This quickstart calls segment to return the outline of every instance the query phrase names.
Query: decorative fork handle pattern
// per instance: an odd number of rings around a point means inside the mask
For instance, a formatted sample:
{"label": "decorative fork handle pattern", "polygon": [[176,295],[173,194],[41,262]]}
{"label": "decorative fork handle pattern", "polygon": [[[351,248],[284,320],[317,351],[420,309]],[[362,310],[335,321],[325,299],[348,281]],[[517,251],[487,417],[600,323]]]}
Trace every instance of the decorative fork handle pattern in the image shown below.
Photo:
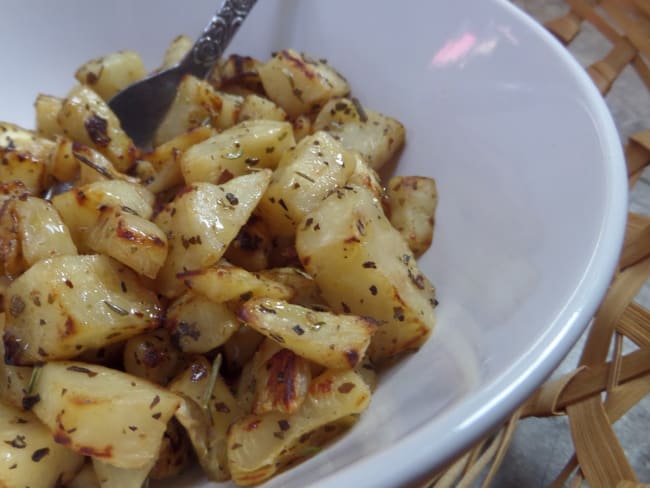
{"label": "decorative fork handle pattern", "polygon": [[234,35],[256,2],[256,0],[224,0],[223,4],[195,43],[188,58],[190,57],[193,64],[204,69],[206,74],[214,64],[220,57]]}

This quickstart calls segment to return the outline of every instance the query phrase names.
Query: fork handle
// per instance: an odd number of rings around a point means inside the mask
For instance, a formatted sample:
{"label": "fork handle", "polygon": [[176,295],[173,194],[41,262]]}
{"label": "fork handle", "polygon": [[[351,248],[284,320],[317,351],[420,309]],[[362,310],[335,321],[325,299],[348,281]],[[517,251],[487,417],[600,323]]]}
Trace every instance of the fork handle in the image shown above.
{"label": "fork handle", "polygon": [[194,44],[190,51],[180,63],[183,67],[183,71],[190,73],[199,78],[204,78],[221,56],[239,27],[255,4],[257,0],[224,0],[220,8]]}

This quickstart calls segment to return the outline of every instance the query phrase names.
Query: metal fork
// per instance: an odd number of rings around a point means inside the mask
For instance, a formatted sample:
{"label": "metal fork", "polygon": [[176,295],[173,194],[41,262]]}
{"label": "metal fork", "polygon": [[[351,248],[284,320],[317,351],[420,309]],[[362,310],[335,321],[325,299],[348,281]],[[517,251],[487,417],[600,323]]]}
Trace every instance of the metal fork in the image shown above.
{"label": "metal fork", "polygon": [[200,78],[207,76],[214,65],[221,56],[242,23],[255,4],[257,0],[224,0],[220,8],[184,58],[175,66],[152,75],[130,85],[115,95],[109,102],[110,107],[120,120],[122,127],[139,148],[148,148],[156,130],[174,100],[177,87],[184,75],[190,74]]}

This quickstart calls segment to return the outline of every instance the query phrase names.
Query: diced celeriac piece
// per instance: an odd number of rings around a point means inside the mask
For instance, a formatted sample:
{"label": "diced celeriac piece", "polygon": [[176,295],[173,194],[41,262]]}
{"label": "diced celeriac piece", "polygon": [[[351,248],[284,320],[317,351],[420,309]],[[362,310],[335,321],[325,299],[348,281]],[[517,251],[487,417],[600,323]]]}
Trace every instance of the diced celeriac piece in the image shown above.
{"label": "diced celeriac piece", "polygon": [[74,155],[74,143],[68,138],[57,134],[55,141],[56,146],[52,154],[50,162],[50,173],[59,181],[70,181],[75,179],[79,173],[80,167],[80,161]]}
{"label": "diced celeriac piece", "polygon": [[65,135],[76,141],[91,147],[105,155],[115,166],[119,171],[124,172],[133,164],[137,153],[135,145],[122,129],[119,121],[106,102],[96,93],[91,89],[83,85],[78,85],[69,92],[58,115],[57,120]]}
{"label": "diced celeriac piece", "polygon": [[[300,437],[322,426],[365,410],[370,402],[370,391],[359,375],[351,371],[326,370],[323,374],[312,380],[308,394],[298,411],[291,415],[275,411],[260,415],[250,415],[240,419],[231,426],[228,435],[228,462],[233,480],[239,485],[251,485],[260,483],[273,475],[284,464],[306,455],[307,449],[294,451],[289,455],[283,457]],[[307,442],[302,447],[320,447]]]}
{"label": "diced celeriac piece", "polygon": [[261,367],[256,369],[255,384],[255,395],[252,412],[256,414],[262,414],[273,411],[289,414],[295,413],[300,407],[307,396],[311,377],[311,367],[310,362],[287,348],[282,348],[268,359]]}
{"label": "diced celeriac piece", "polygon": [[49,139],[42,137],[31,131],[10,123],[4,122],[0,122],[0,151],[5,152],[14,152],[31,155],[34,159],[45,162],[50,156],[54,148],[54,143]]}
{"label": "diced celeriac piece", "polygon": [[98,458],[92,458],[93,466],[96,476],[101,488],[141,488],[148,476],[156,461],[155,457],[145,465],[137,468],[123,468],[115,466]]}
{"label": "diced celeriac piece", "polygon": [[211,364],[202,356],[196,356],[188,368],[177,377],[170,385],[169,390],[183,397],[184,401],[175,416],[185,428],[189,436],[200,464],[210,480],[217,481],[222,481],[230,478],[226,456],[227,452],[226,436],[230,426],[233,422],[244,414],[226,384]]}
{"label": "diced celeriac piece", "polygon": [[150,332],[138,335],[127,340],[124,345],[122,354],[123,358],[124,370],[130,374],[163,386],[167,385],[183,366],[181,353],[172,342],[169,332],[164,329],[157,329]]}
{"label": "diced celeriac piece", "polygon": [[283,284],[293,290],[293,295],[289,301],[292,303],[315,309],[326,309],[327,305],[322,296],[319,287],[313,278],[303,271],[294,267],[283,267],[277,268],[267,269],[260,271],[260,275],[264,277]]}
{"label": "diced celeriac piece", "polygon": [[264,90],[259,75],[258,70],[263,64],[262,62],[249,56],[242,56],[233,54],[228,57],[220,61],[217,66],[210,75],[210,81],[221,90],[243,89],[261,94]]}
{"label": "diced celeriac piece", "polygon": [[247,325],[242,324],[238,329],[224,345],[223,348],[225,363],[229,371],[233,371],[237,372],[241,371],[244,366],[254,355],[260,344],[264,341],[265,337]]}
{"label": "diced celeriac piece", "polygon": [[[236,385],[236,396],[239,406],[247,413],[252,413],[257,395],[257,379],[259,375],[258,370],[265,367],[267,361],[275,354],[284,349],[281,345],[274,341],[259,334],[262,340],[257,343],[257,344],[243,366]],[[255,331],[244,324],[240,330],[246,330]]]}
{"label": "diced celeriac piece", "polygon": [[39,196],[46,186],[48,173],[49,161],[55,146],[54,142],[13,124],[1,122],[0,127],[0,173],[0,181],[5,182],[20,181],[32,195]]}
{"label": "diced celeriac piece", "polygon": [[178,276],[188,288],[195,292],[203,295],[216,303],[220,303],[232,300],[246,301],[254,297],[269,297],[279,299],[290,299],[293,295],[293,290],[283,284],[247,271],[242,268],[224,264],[219,264],[209,267],[182,273]]}
{"label": "diced celeriac piece", "polygon": [[77,251],[69,232],[54,207],[48,202],[39,198],[28,196],[24,194],[18,195],[14,194],[26,190],[22,184],[1,184],[0,189],[0,264],[5,275],[9,277],[15,277],[39,260],[59,255],[76,255]]}
{"label": "diced celeriac piece", "polygon": [[41,399],[33,405],[33,412],[48,426],[57,442],[78,453],[92,457],[117,467],[131,469],[145,467],[156,459],[167,424],[180,405],[181,399],[176,395],[147,381],[119,371],[96,365],[69,361],[47,363],[42,366],[35,385],[35,391]]}
{"label": "diced celeriac piece", "polygon": [[354,185],[366,188],[383,204],[385,200],[385,189],[377,172],[367,164],[360,154],[355,152],[354,154],[356,159],[355,170],[348,180],[347,185]]}
{"label": "diced celeriac piece", "polygon": [[128,211],[114,207],[106,207],[101,209],[99,218],[87,234],[86,243],[94,252],[107,255],[128,266],[136,272],[149,278],[154,279],[165,262],[168,251],[167,239],[165,233],[152,222]]}
{"label": "diced celeriac piece", "polygon": [[404,144],[405,138],[405,128],[399,121],[371,110],[363,108],[357,100],[341,99],[332,99],[321,110],[314,123],[313,130],[322,130],[326,131],[339,140],[345,148],[358,151],[369,165],[374,169],[379,169],[394,157]]}
{"label": "diced celeriac piece", "polygon": [[[19,409],[23,409],[29,405],[29,398],[25,400],[28,395],[29,385],[33,372],[33,367],[15,366],[7,364],[4,360],[0,360],[0,397],[3,403]],[[0,313],[0,330],[4,331],[5,325],[5,312]],[[5,358],[5,353],[4,344],[0,340],[0,358]]]}
{"label": "diced celeriac piece", "polygon": [[133,272],[119,263],[105,256],[97,255],[80,256],[62,256],[39,261],[11,283],[4,298],[4,308],[7,312],[4,339],[6,352],[5,360],[16,365],[27,365],[50,360],[71,358],[88,349],[95,348],[123,340],[158,326],[161,307],[155,294],[143,286]]}
{"label": "diced celeriac piece", "polygon": [[293,119],[292,124],[296,141],[299,141],[303,138],[312,133],[312,121],[310,117],[303,114],[298,116]]}
{"label": "diced celeriac piece", "polygon": [[312,59],[291,49],[276,52],[273,58],[257,69],[267,96],[285,110],[292,118],[304,113],[309,113],[319,109],[326,101],[333,97],[346,95],[349,91],[349,86],[344,78],[325,62]]}
{"label": "diced celeriac piece", "polygon": [[438,198],[436,183],[432,178],[417,176],[398,176],[390,179],[387,186],[387,195],[390,209],[389,218],[392,224],[402,235],[417,258],[421,255],[432,245],[436,210]]}
{"label": "diced celeriac piece", "polygon": [[92,460],[88,460],[70,482],[66,484],[66,488],[101,488],[94,469],[93,465]]}
{"label": "diced celeriac piece", "polygon": [[100,58],[90,60],[82,65],[75,73],[75,78],[81,83],[90,87],[102,98],[106,101],[110,100],[115,94],[125,88],[129,85],[145,77],[146,71],[144,64],[139,54],[135,52],[126,50],[111,53]]}
{"label": "diced celeriac piece", "polygon": [[327,133],[319,132],[301,140],[296,147],[287,151],[274,172],[270,185],[259,206],[259,213],[267,222],[275,235],[292,236],[299,223],[307,213],[316,208],[329,193],[339,187],[345,185],[355,166],[355,158]]}
{"label": "diced celeriac piece", "polygon": [[18,232],[21,242],[22,255],[27,265],[31,266],[40,260],[62,255],[77,255],[77,250],[73,242],[69,231],[56,210],[50,202],[36,197],[26,197],[28,198],[15,200],[15,214],[18,220]]}
{"label": "diced celeriac piece", "polygon": [[2,271],[2,276],[7,282],[21,273],[28,267],[22,255],[22,251],[19,233],[18,220],[15,210],[15,200],[29,197],[29,191],[23,183],[18,181],[0,183],[0,271]]}
{"label": "diced celeriac piece", "polygon": [[88,233],[95,225],[101,214],[101,208],[111,207],[135,214],[145,219],[151,218],[153,210],[154,195],[143,186],[119,180],[103,180],[79,187],[74,188],[53,197],[52,202],[70,232],[74,242],[80,252],[89,252],[90,248],[87,243]]}
{"label": "diced celeriac piece", "polygon": [[234,177],[243,175],[262,168],[275,168],[285,152],[295,144],[291,124],[284,122],[265,120],[256,120],[241,123],[189,148],[183,155],[180,164],[182,173],[186,183],[203,182],[218,184],[228,181]]}
{"label": "diced celeriac piece", "polygon": [[342,188],[325,199],[321,206],[306,216],[296,234],[296,249],[305,268],[318,284],[327,302],[335,310],[374,318],[379,324],[370,349],[372,361],[380,361],[404,351],[418,348],[426,340],[435,324],[434,308],[436,304],[434,289],[426,277],[419,270],[415,258],[402,237],[385,216],[380,205],[371,192],[361,187],[352,186]]}
{"label": "diced celeriac piece", "polygon": [[76,183],[79,185],[86,185],[98,181],[116,180],[125,181],[133,183],[140,183],[137,179],[118,170],[112,162],[100,152],[82,144],[76,142],[72,142],[70,147],[69,154],[79,162],[79,178]]}
{"label": "diced celeriac piece", "polygon": [[147,187],[151,192],[157,193],[183,183],[183,177],[180,167],[180,159],[184,152],[193,146],[216,134],[213,128],[205,126],[201,126],[180,135],[157,147],[151,152],[143,155],[143,159],[151,164],[152,169],[152,173],[149,178],[143,178],[143,185]]}
{"label": "diced celeriac piece", "polygon": [[283,121],[287,120],[287,115],[284,110],[270,100],[255,94],[250,94],[245,97],[239,116],[239,121],[254,120],[270,120]]}
{"label": "diced celeriac piece", "polygon": [[239,119],[239,114],[244,101],[244,97],[239,95],[234,94],[221,91],[216,91],[221,98],[222,102],[222,106],[221,110],[217,116],[211,119],[211,124],[215,129],[224,130],[232,127],[238,123]]}
{"label": "diced celeriac piece", "polygon": [[364,355],[370,343],[371,338],[377,327],[373,319],[349,315],[338,315],[328,312],[315,311],[302,306],[267,298],[256,298],[248,301],[239,309],[238,314],[241,320],[259,332],[272,339],[282,346],[303,357],[329,368],[347,369],[355,367]]}
{"label": "diced celeriac piece", "polygon": [[172,104],[156,131],[153,141],[154,147],[162,144],[185,132],[203,125],[205,121],[217,116],[222,108],[222,101],[209,83],[190,75],[184,76],[177,89],[176,95]]}
{"label": "diced celeriac piece", "polygon": [[224,254],[228,246],[248,219],[265,191],[270,180],[270,170],[263,170],[252,174],[239,177],[219,186],[208,183],[195,183],[182,190],[173,201],[165,206],[155,218],[154,222],[168,237],[169,252],[165,263],[158,274],[157,283],[159,291],[167,297],[178,297],[185,289],[183,282],[177,279],[177,274],[189,270],[201,269],[217,262]]}
{"label": "diced celeriac piece", "polygon": [[50,487],[59,486],[71,480],[84,463],[84,457],[68,449],[54,438],[49,430],[33,413],[0,403],[0,438],[3,442],[1,450],[0,463],[0,486],[11,488],[36,487]]}
{"label": "diced celeriac piece", "polygon": [[169,331],[175,344],[185,353],[206,353],[215,349],[225,343],[238,329],[240,325],[235,314],[224,304],[212,301],[200,294],[188,291],[171,303],[166,313],[165,326]]}
{"label": "diced celeriac piece", "polygon": [[172,67],[182,60],[192,47],[193,43],[192,39],[185,35],[180,35],[175,38],[172,41],[165,52],[161,69],[171,68]]}
{"label": "diced celeriac piece", "polygon": [[58,135],[62,135],[62,130],[58,124],[57,120],[58,114],[63,104],[63,99],[51,95],[39,94],[36,99],[35,103],[36,123],[36,130],[39,135],[49,139],[53,139]]}
{"label": "diced celeriac piece", "polygon": [[175,417],[170,420],[167,426],[157,460],[149,474],[150,479],[159,480],[170,478],[178,475],[191,465],[194,461],[193,449],[188,435],[185,430]]}
{"label": "diced celeriac piece", "polygon": [[253,214],[249,220],[241,228],[237,235],[231,243],[224,256],[227,261],[235,265],[239,266],[249,271],[259,271],[268,268],[269,262],[269,257],[272,247],[272,237],[269,229],[265,222],[258,216]]}

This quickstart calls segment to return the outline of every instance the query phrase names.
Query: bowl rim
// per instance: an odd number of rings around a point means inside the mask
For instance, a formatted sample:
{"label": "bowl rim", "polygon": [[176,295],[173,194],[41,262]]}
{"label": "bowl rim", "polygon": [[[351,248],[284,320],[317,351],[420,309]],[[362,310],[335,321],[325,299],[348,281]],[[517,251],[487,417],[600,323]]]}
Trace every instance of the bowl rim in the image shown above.
{"label": "bowl rim", "polygon": [[[584,332],[605,294],[615,270],[623,243],[628,207],[628,188],[625,160],[619,135],[611,114],[602,96],[586,71],[566,48],[536,20],[507,0],[490,0],[495,7],[504,9],[548,46],[559,62],[574,78],[592,110],[594,126],[600,138],[605,166],[605,213],[601,220],[596,241],[588,263],[574,292],[566,305],[556,315],[543,335],[535,342],[527,353],[516,361],[503,373],[481,388],[463,398],[456,407],[434,417],[420,428],[379,451],[345,466],[336,472],[322,477],[313,487],[350,486],[392,487],[419,480],[453,458],[507,418],[548,378]],[[375,475],[370,483],[366,473],[376,472],[378,466],[387,466],[381,470],[381,478]],[[475,412],[467,418],[463,412]],[[435,432],[436,443],[430,442]],[[445,444],[444,452],[438,447]]]}

